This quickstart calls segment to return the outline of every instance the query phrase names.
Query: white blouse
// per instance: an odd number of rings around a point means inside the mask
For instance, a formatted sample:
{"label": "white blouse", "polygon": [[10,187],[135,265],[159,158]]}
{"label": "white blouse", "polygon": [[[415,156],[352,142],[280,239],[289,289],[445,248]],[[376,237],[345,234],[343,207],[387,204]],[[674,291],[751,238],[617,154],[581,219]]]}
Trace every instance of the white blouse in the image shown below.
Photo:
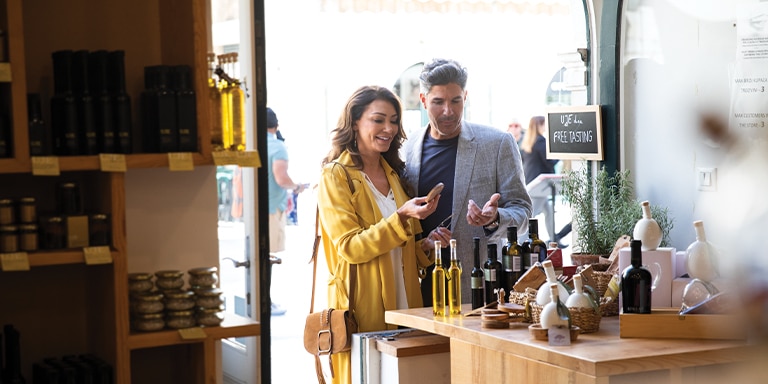
{"label": "white blouse", "polygon": [[[393,267],[396,292],[396,299],[397,309],[408,309],[408,305],[404,280],[402,260],[402,247],[396,247],[389,252],[389,257]],[[363,174],[369,187],[373,192],[377,204],[383,217],[387,217],[396,212],[397,208],[393,193],[391,187],[386,196],[381,193],[365,173]]]}

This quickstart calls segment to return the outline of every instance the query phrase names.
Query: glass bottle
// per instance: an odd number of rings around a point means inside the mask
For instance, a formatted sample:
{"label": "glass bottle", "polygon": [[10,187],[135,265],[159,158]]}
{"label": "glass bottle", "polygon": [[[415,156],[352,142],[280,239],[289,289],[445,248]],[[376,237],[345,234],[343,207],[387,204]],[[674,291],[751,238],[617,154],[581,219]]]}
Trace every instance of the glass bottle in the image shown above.
{"label": "glass bottle", "polygon": [[472,296],[472,310],[483,306],[484,304],[483,286],[484,282],[484,273],[480,266],[480,237],[473,237],[473,249],[474,265],[472,271],[471,269],[470,277]]}
{"label": "glass bottle", "polygon": [[218,55],[218,67],[214,70],[219,79],[218,85],[220,90],[220,109],[222,136],[222,140],[224,149],[229,150],[233,149],[234,136],[231,115],[232,111],[231,100],[229,93],[231,89],[229,83],[232,79],[227,74],[224,69],[229,59],[229,55]]}
{"label": "glass bottle", "polygon": [[37,251],[39,247],[38,234],[38,228],[37,224],[29,223],[31,224],[19,224],[19,250],[26,252],[30,252]]}
{"label": "glass bottle", "polygon": [[21,197],[18,202],[18,219],[20,223],[27,223],[29,224],[37,222],[37,218],[36,199],[33,197]]}
{"label": "glass bottle", "polygon": [[174,79],[174,92],[176,99],[177,122],[178,138],[178,150],[182,152],[198,152],[198,147],[197,142],[198,136],[196,104],[196,96],[191,84],[191,67],[187,65],[177,65],[172,68]]}
{"label": "glass bottle", "polygon": [[547,257],[547,246],[545,242],[539,238],[538,233],[538,219],[532,218],[529,221],[529,232],[530,242],[529,249],[530,253],[529,254],[530,262],[529,266],[535,265],[536,262],[544,262]]}
{"label": "glass bottle", "polygon": [[697,278],[704,281],[711,282],[719,276],[718,260],[719,256],[718,250],[712,244],[707,241],[703,221],[697,219],[693,224],[696,234],[696,240],[687,247],[686,252],[686,266],[688,273],[691,278]]}
{"label": "glass bottle", "polygon": [[81,154],[88,155],[94,155],[99,153],[98,134],[96,130],[95,117],[95,102],[90,88],[89,79],[90,71],[88,63],[89,61],[89,52],[86,50],[78,50],[73,53],[72,60],[72,86],[75,99],[77,114],[77,119],[81,142]]}
{"label": "glass bottle", "polygon": [[[566,327],[566,329],[570,329],[571,325],[571,321],[570,312],[563,302],[559,299],[559,289],[556,284],[549,285],[550,300],[542,309],[540,317],[541,329],[549,329],[558,326]],[[543,286],[542,290],[547,291],[547,286]]]}
{"label": "glass bottle", "polygon": [[432,288],[433,310],[433,314],[436,316],[444,316],[445,314],[446,297],[445,292],[445,282],[446,280],[445,271],[443,267],[441,254],[442,250],[442,246],[440,241],[435,241],[435,252],[436,256],[435,263],[435,267],[432,273]]}
{"label": "glass bottle", "polygon": [[38,93],[29,93],[27,96],[28,112],[28,132],[29,138],[30,156],[48,156],[52,154],[51,151],[49,139],[50,134],[47,129],[43,119],[40,96]]}
{"label": "glass bottle", "polygon": [[91,84],[93,90],[94,106],[94,123],[101,153],[116,153],[116,138],[114,126],[115,122],[112,99],[108,87],[108,52],[105,50],[98,50],[90,53],[89,58],[89,64],[90,72],[92,77]]}
{"label": "glass bottle", "polygon": [[125,69],[125,53],[122,49],[108,52],[108,86],[109,92],[112,98],[114,121],[114,129],[116,137],[116,152],[126,154],[133,153],[132,115],[130,95],[126,92]]}
{"label": "glass bottle", "polygon": [[583,283],[581,274],[575,274],[573,278],[574,291],[570,294],[565,302],[566,306],[570,308],[588,308],[592,306],[592,302],[588,294],[583,291]]}
{"label": "glass bottle", "polygon": [[222,132],[221,101],[221,91],[214,76],[215,61],[216,57],[215,53],[209,53],[207,57],[208,61],[208,106],[210,118],[210,130],[211,142],[213,150],[222,150],[224,147]]}
{"label": "glass bottle", "polygon": [[14,206],[14,200],[7,198],[0,198],[0,225],[8,225],[16,223],[16,212]]}
{"label": "glass bottle", "polygon": [[497,301],[496,294],[496,290],[500,289],[501,287],[500,277],[502,276],[502,264],[498,261],[497,250],[497,244],[490,242],[487,245],[487,259],[484,264],[485,288],[485,302],[486,304]]}
{"label": "glass bottle", "polygon": [[652,216],[649,201],[644,201],[641,203],[642,213],[643,217],[635,224],[633,231],[633,238],[642,241],[642,251],[656,250],[662,241],[662,231],[659,225]]}
{"label": "glass bottle", "polygon": [[449,313],[452,315],[456,315],[461,314],[462,297],[461,288],[461,268],[457,254],[456,239],[450,239],[449,243],[450,247],[450,265],[447,276],[449,283],[448,288],[448,299]]}
{"label": "glass bottle", "polygon": [[155,85],[156,89],[155,110],[157,114],[156,126],[157,130],[155,134],[158,139],[159,146],[158,150],[162,153],[173,152],[178,151],[179,139],[176,98],[175,92],[171,87],[171,69],[169,66],[161,65],[156,67]]}
{"label": "glass bottle", "polygon": [[652,277],[651,272],[642,266],[642,244],[640,240],[632,240],[631,245],[631,265],[626,268],[622,273],[621,284],[622,303],[623,313],[632,313],[647,314],[651,313],[651,307]]}
{"label": "glass bottle", "polygon": [[569,297],[570,293],[563,283],[558,280],[552,263],[550,260],[546,260],[541,264],[543,268],[546,276],[546,281],[538,288],[536,301],[538,305],[543,306],[549,302],[550,298],[550,294],[546,288],[552,285],[556,285],[559,291],[558,297],[560,297],[563,302]]}
{"label": "glass bottle", "polygon": [[[236,150],[243,151],[246,149],[246,127],[245,104],[245,93],[241,87],[241,83],[237,77],[233,76],[231,87],[229,94],[231,101],[232,115],[231,113],[233,137],[233,144]],[[234,69],[237,64],[237,53],[231,53],[233,73],[235,73]]]}
{"label": "glass bottle", "polygon": [[60,50],[52,53],[54,83],[54,94],[51,99],[51,115],[52,135],[54,139],[53,147],[55,155],[71,156],[80,154],[81,148],[78,127],[77,108],[72,87],[72,61],[73,51],[69,50]]}
{"label": "glass bottle", "polygon": [[0,226],[0,253],[14,253],[18,251],[19,247],[18,226],[14,224],[15,225],[4,225]]}
{"label": "glass bottle", "polygon": [[507,241],[502,248],[502,264],[504,272],[502,288],[503,287],[507,293],[511,292],[514,285],[520,277],[522,272],[522,249],[517,241],[517,226],[511,226],[507,228]]}
{"label": "glass bottle", "polygon": [[96,214],[89,215],[89,242],[90,246],[109,246],[111,243],[111,226],[109,220],[109,215],[100,213]]}

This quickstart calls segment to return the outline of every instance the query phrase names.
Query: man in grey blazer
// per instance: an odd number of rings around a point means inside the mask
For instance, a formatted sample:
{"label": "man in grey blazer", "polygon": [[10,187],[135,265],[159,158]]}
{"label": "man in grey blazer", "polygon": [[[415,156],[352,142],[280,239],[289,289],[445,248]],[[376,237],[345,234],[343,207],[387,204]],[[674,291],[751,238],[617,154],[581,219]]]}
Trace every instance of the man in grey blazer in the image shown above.
{"label": "man in grey blazer", "polygon": [[[416,196],[425,196],[434,185],[442,181],[445,185],[436,212],[422,221],[423,236],[432,241],[439,240],[446,246],[451,238],[457,239],[457,253],[462,265],[462,303],[470,303],[471,289],[469,272],[473,265],[473,237],[479,237],[481,261],[487,259],[487,242],[497,243],[497,256],[508,226],[517,226],[519,235],[527,234],[528,220],[532,212],[531,200],[526,190],[525,179],[518,147],[511,135],[495,128],[467,122],[462,119],[466,94],[467,70],[454,60],[436,59],[425,65],[420,76],[420,99],[427,112],[429,125],[411,133],[403,148],[406,167],[404,181]],[[431,268],[422,282],[422,293],[425,306],[431,306]],[[447,265],[449,261],[448,250],[443,250],[443,262]]]}

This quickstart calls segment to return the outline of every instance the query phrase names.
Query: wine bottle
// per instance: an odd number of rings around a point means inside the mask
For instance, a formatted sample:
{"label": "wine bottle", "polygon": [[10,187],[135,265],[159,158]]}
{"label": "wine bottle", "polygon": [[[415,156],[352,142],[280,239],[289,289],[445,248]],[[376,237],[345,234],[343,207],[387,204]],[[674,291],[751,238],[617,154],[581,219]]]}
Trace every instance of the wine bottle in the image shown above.
{"label": "wine bottle", "polygon": [[176,100],[177,123],[178,139],[178,150],[182,152],[198,152],[197,133],[197,123],[196,100],[195,93],[191,86],[191,67],[187,65],[179,65],[172,68],[174,80],[173,82]]}
{"label": "wine bottle", "polygon": [[471,288],[472,294],[472,310],[484,306],[483,286],[484,282],[484,273],[480,266],[480,237],[473,237],[473,247],[474,265],[470,275]]}
{"label": "wine bottle", "polygon": [[78,129],[77,107],[75,102],[75,98],[72,92],[72,61],[73,51],[69,50],[60,50],[52,53],[54,84],[54,93],[51,99],[51,122],[54,141],[53,146],[55,155],[68,156],[79,155],[81,147]]}
{"label": "wine bottle", "polygon": [[125,77],[125,52],[122,50],[108,52],[108,86],[109,92],[112,98],[114,119],[114,127],[116,139],[116,152],[126,154],[133,153],[132,113],[131,110],[131,100],[130,95],[126,92]]}
{"label": "wine bottle", "polygon": [[216,80],[214,77],[215,61],[216,57],[215,53],[208,53],[208,60],[209,69],[208,80],[208,106],[210,118],[210,129],[211,143],[213,150],[220,150],[224,149],[221,115],[221,93]]}
{"label": "wine bottle", "polygon": [[531,218],[529,221],[530,252],[530,265],[534,265],[536,261],[540,262],[544,262],[547,257],[547,246],[545,242],[539,238],[538,233],[538,219]]}
{"label": "wine bottle", "polygon": [[13,325],[7,324],[4,326],[5,348],[6,359],[5,363],[4,378],[3,383],[10,384],[25,384],[26,382],[21,371],[20,335]]}
{"label": "wine bottle", "polygon": [[91,78],[90,82],[91,90],[94,100],[94,130],[96,131],[98,144],[101,153],[115,153],[117,144],[114,126],[115,122],[112,99],[108,87],[108,52],[105,50],[99,50],[90,53],[89,58],[89,66]]}
{"label": "wine bottle", "polygon": [[573,308],[588,308],[592,307],[592,301],[586,292],[583,291],[583,283],[581,274],[575,274],[572,279],[574,287],[574,291],[570,294],[565,302],[566,307]]}
{"label": "wine bottle", "polygon": [[73,53],[72,60],[72,84],[75,100],[77,112],[77,120],[80,133],[81,147],[81,154],[88,155],[94,155],[99,153],[99,142],[95,122],[95,108],[94,99],[90,91],[89,78],[89,52],[86,50],[78,50]]}
{"label": "wine bottle", "polygon": [[174,91],[170,87],[171,68],[169,66],[161,65],[156,68],[156,81],[155,85],[156,89],[156,106],[155,110],[157,114],[156,130],[155,134],[158,139],[158,149],[161,153],[174,152],[178,150],[179,136],[177,121],[176,96]]}
{"label": "wine bottle", "polygon": [[435,267],[432,273],[432,288],[433,314],[436,316],[445,316],[446,297],[445,292],[446,281],[445,270],[443,266],[441,254],[442,250],[442,246],[440,241],[435,241],[435,253],[436,257],[435,262]]}
{"label": "wine bottle", "polygon": [[651,314],[651,305],[652,277],[651,272],[642,266],[642,242],[639,240],[631,240],[631,264],[622,272],[621,287],[622,303],[623,313],[628,313]]}
{"label": "wine bottle", "polygon": [[[541,329],[549,329],[558,326],[563,326],[570,330],[571,324],[571,319],[570,312],[563,302],[559,299],[559,289],[556,284],[549,285],[550,300],[542,309],[540,316]],[[547,286],[540,288],[546,291]]]}
{"label": "wine bottle", "polygon": [[49,139],[49,133],[43,120],[40,95],[36,93],[31,93],[27,95],[28,113],[28,128],[30,152],[30,156],[48,156],[52,154]]}
{"label": "wine bottle", "polygon": [[500,278],[502,275],[502,264],[498,261],[497,250],[497,244],[490,242],[487,245],[487,259],[484,264],[485,288],[485,304],[497,301],[496,294],[496,290],[501,289]]}
{"label": "wine bottle", "polygon": [[462,297],[461,296],[461,268],[459,264],[459,260],[457,254],[456,239],[450,239],[449,243],[450,247],[450,265],[447,276],[449,284],[448,287],[448,306],[450,315],[457,315],[461,314]]}
{"label": "wine bottle", "polygon": [[543,268],[546,276],[546,280],[539,288],[537,292],[536,303],[542,306],[546,305],[549,301],[551,296],[547,288],[552,285],[556,285],[559,291],[558,295],[564,303],[570,295],[570,293],[563,283],[557,280],[557,277],[552,263],[550,260],[546,260],[541,264]]}
{"label": "wine bottle", "polygon": [[514,285],[520,277],[522,272],[521,263],[522,265],[522,250],[520,246],[517,242],[517,226],[511,226],[507,228],[507,241],[502,248],[502,264],[504,273],[502,286],[507,293],[511,292]]}

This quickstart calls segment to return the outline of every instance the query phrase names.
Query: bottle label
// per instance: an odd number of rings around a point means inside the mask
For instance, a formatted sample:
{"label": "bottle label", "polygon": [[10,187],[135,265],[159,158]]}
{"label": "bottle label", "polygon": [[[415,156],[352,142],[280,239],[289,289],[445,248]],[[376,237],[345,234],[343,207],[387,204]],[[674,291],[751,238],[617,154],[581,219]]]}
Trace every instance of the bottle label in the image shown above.
{"label": "bottle label", "polygon": [[528,254],[529,260],[529,267],[533,267],[539,260],[538,259],[538,254],[533,252]]}
{"label": "bottle label", "polygon": [[490,268],[489,271],[490,278],[485,279],[493,282],[497,281],[497,272],[495,268]]}
{"label": "bottle label", "polygon": [[522,260],[521,256],[513,256],[512,261],[512,271],[515,272],[520,272],[521,270],[521,266]]}
{"label": "bottle label", "polygon": [[492,281],[491,276],[491,272],[494,270],[491,268],[487,268],[485,269],[484,270],[484,280],[487,281]]}
{"label": "bottle label", "polygon": [[473,290],[476,289],[482,289],[483,287],[483,279],[479,277],[471,277],[471,287]]}

